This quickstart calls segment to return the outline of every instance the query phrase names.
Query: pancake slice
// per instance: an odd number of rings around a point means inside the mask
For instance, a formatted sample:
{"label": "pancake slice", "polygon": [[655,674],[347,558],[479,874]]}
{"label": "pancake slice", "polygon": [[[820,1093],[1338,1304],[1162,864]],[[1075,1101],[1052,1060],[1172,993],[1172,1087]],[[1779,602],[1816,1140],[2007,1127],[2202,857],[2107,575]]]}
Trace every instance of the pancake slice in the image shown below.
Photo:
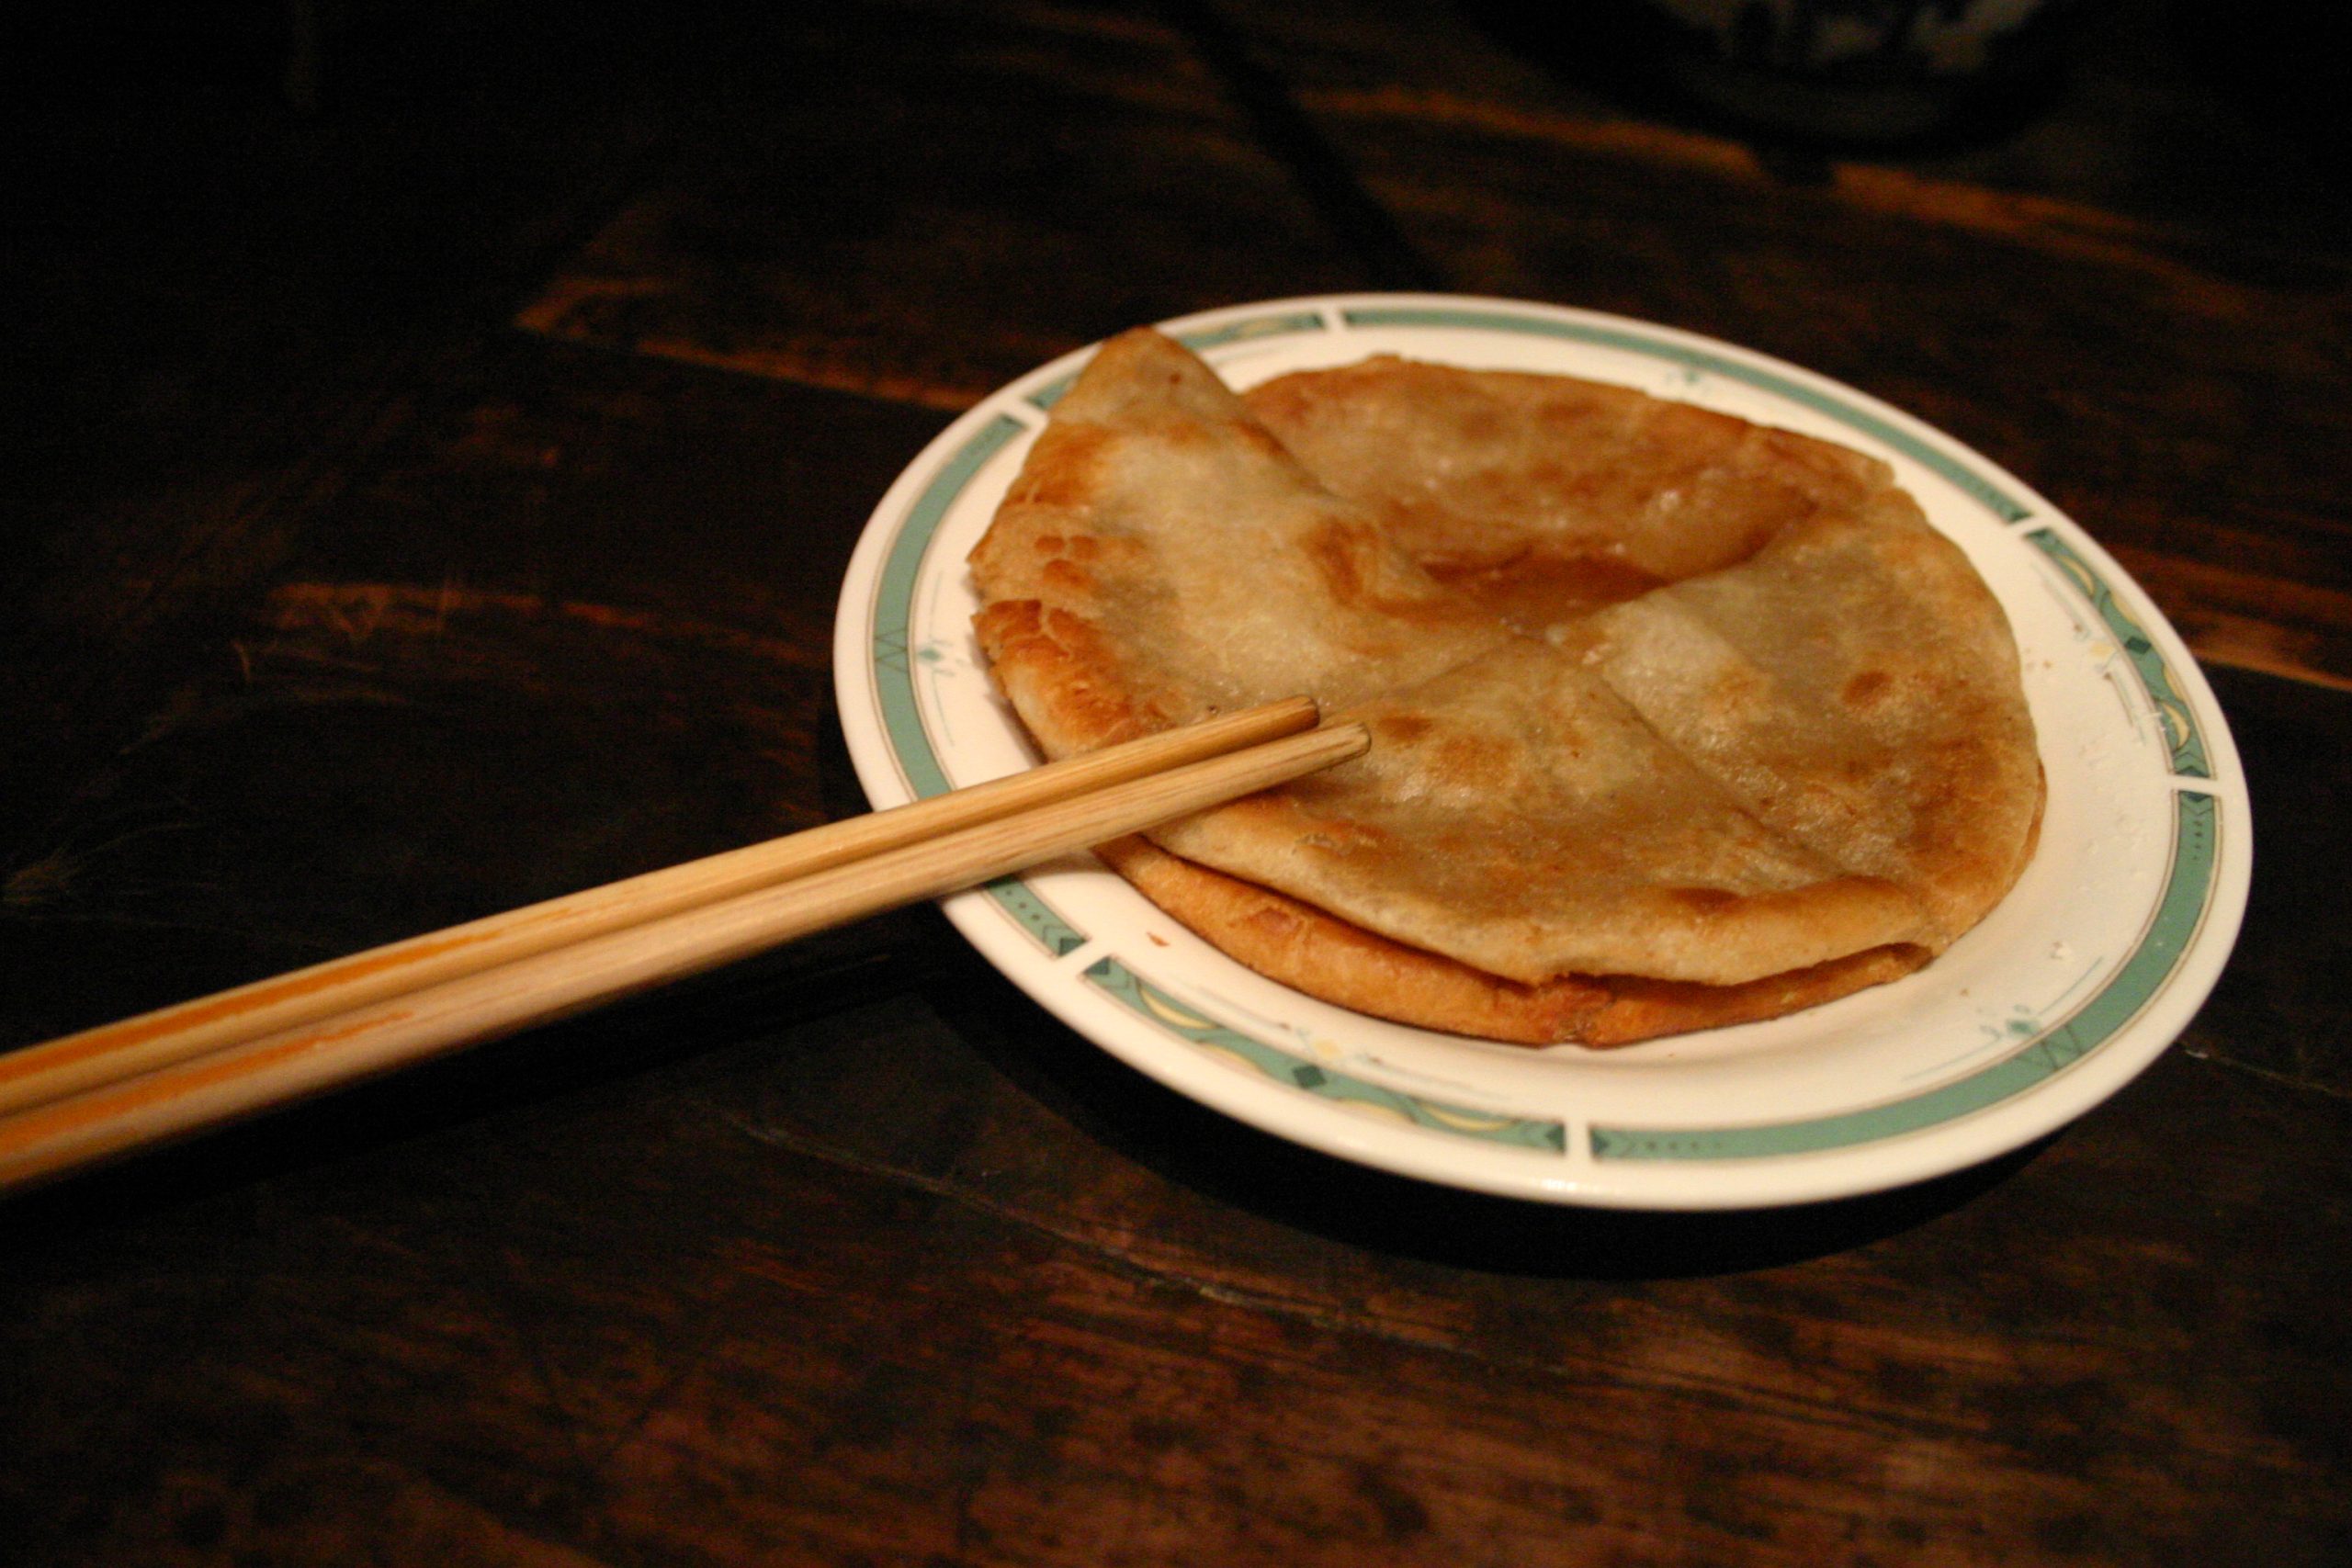
{"label": "pancake slice", "polygon": [[[1595,579],[1612,569],[1621,597],[1745,559],[1790,524],[1826,509],[1849,509],[1886,484],[1883,466],[1847,448],[1623,388],[1559,376],[1458,368],[1383,355],[1336,369],[1295,373],[1251,389],[1245,401],[1287,449],[1334,491],[1374,507],[1398,546],[1437,570],[1464,575],[1481,567],[1515,581],[1573,562]],[[1551,619],[1570,618],[1592,607],[1589,594],[1568,593],[1556,600]]]}
{"label": "pancake slice", "polygon": [[1767,825],[1668,744],[1581,661],[1541,642],[1518,639],[1435,678],[1346,708],[1345,716],[1367,722],[1374,741],[1365,757],[1154,833],[1164,849],[1332,911],[1368,930],[1526,985],[1569,974],[1636,974],[1662,979],[1735,985],[1871,946],[1932,940],[1935,930],[1923,905],[1900,886],[1858,874]]}
{"label": "pancake slice", "polygon": [[1275,441],[1205,365],[1170,340],[1147,330],[1111,340],[1057,406],[970,563],[982,604],[976,629],[999,681],[1040,743],[1055,756],[1302,692],[1317,694],[1327,711],[1436,673],[1510,638],[1510,629],[1449,592],[1385,536],[1366,507],[1331,495]]}
{"label": "pancake slice", "polygon": [[1997,604],[1957,548],[1928,526],[1908,497],[1891,490],[1855,512],[1826,513],[1788,529],[1748,561],[1610,608],[1585,627],[1596,671],[1668,743],[1774,829],[1854,870],[1910,890],[1933,920],[1920,940],[1938,952],[1978,922],[2015,883],[2033,846],[2041,802],[2041,775],[2014,643]]}

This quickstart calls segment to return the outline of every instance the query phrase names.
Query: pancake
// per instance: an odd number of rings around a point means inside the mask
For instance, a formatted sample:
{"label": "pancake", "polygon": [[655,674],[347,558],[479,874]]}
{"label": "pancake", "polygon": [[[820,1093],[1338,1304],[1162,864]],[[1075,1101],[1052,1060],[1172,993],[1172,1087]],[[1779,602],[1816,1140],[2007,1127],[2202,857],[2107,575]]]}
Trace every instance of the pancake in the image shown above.
{"label": "pancake", "polygon": [[1168,911],[1241,962],[1311,994],[1384,1017],[1498,1040],[1607,1044],[1788,1012],[1908,972],[1947,947],[2007,892],[2031,850],[2041,784],[2012,638],[1989,590],[1877,461],[1830,444],[1588,381],[1381,360],[1274,380],[1242,399],[1179,344],[1146,329],[1107,343],[1059,403],[973,558],[978,636],[1001,689],[1046,752],[1057,757],[1301,691],[1374,731],[1366,757],[1106,849],[1106,860]]}

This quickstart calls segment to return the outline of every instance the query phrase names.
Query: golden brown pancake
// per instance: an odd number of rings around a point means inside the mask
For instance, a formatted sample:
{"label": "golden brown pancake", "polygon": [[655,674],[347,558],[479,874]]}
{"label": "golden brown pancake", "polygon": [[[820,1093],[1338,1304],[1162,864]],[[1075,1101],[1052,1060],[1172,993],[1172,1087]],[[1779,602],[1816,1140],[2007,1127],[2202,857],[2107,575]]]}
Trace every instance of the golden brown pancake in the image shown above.
{"label": "golden brown pancake", "polygon": [[1501,1039],[1605,1044],[1791,1011],[1905,973],[1944,949],[2007,892],[2030,851],[2041,785],[2012,637],[1990,591],[1876,461],[1829,444],[1590,382],[1383,360],[1278,379],[1241,400],[1180,344],[1145,330],[1109,342],[1057,406],[973,559],[981,644],[1017,714],[1053,756],[1303,691],[1374,730],[1366,757],[1111,848],[1106,858],[1163,908],[1239,960],[1315,996],[1419,1025]]}

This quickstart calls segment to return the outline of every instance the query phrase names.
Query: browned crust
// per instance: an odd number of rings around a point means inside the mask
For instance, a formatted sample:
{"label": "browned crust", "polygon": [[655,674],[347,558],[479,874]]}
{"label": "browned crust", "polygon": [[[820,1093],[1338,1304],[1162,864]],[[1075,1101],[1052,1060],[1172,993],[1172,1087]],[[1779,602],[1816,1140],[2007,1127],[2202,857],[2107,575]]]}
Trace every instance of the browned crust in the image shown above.
{"label": "browned crust", "polygon": [[1912,973],[1930,957],[1927,949],[1896,943],[1733,987],[1620,976],[1566,976],[1533,986],[1513,982],[1434,953],[1396,942],[1297,900],[1174,856],[1137,837],[1101,846],[1102,858],[1163,910],[1245,966],[1281,983],[1339,1005],[1412,1025],[1521,1044],[1612,1047],[1668,1035],[1772,1018],[1825,1003]]}
{"label": "browned crust", "polygon": [[1116,649],[1096,626],[1079,615],[1029,600],[1012,600],[987,604],[975,617],[975,632],[997,682],[1049,755],[1061,756],[1136,739],[1204,715],[1172,715],[1135,698],[1136,682],[1125,678]]}

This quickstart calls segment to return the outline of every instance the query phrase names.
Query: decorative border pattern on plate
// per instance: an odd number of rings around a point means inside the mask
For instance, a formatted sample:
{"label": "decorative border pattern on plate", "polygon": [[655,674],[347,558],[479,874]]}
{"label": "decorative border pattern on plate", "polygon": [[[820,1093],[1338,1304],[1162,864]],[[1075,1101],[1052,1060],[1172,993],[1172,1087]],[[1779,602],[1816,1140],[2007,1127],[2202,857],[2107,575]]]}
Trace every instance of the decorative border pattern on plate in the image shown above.
{"label": "decorative border pattern on plate", "polygon": [[[2010,1100],[2097,1051],[2163,994],[2217,890],[2221,804],[2211,794],[2179,792],[2166,887],[2143,933],[2104,987],[2061,1022],[1993,1065],[1932,1091],[1835,1116],[1766,1125],[1680,1128],[1591,1127],[1589,1145],[1595,1160],[1716,1160],[1830,1152],[1927,1131]],[[1696,371],[1726,377],[1816,411],[1921,463],[2007,525],[2030,517],[2030,508],[1971,467],[1866,410],[1762,367],[1630,328],[1486,308],[1349,306],[1340,311],[1347,326],[1427,326],[1548,336],[1649,355]],[[921,795],[942,792],[947,782],[923,726],[907,651],[914,586],[933,536],[959,494],[984,465],[1027,427],[1001,414],[949,457],[907,513],[888,547],[872,611],[872,648],[884,728],[908,781]],[[1320,1067],[1182,1007],[1108,958],[1085,971],[1087,980],[1180,1039],[1219,1052],[1302,1092],[1382,1108],[1417,1125],[1458,1135],[1497,1138],[1480,1125],[1539,1130],[1501,1136],[1500,1141],[1565,1152],[1563,1125],[1440,1105]],[[2118,636],[2165,727],[2179,774],[2211,778],[2208,750],[2160,653],[2095,570],[2052,527],[2024,532]],[[1067,954],[1088,940],[1013,877],[988,888],[1000,909],[1050,953]],[[1286,333],[1329,330],[1319,311],[1270,313],[1182,336],[1196,347]],[[1065,377],[1027,397],[1039,409],[1049,407],[1075,377]]]}
{"label": "decorative border pattern on plate", "polygon": [[1314,1062],[1239,1032],[1182,1003],[1114,958],[1104,957],[1084,970],[1084,978],[1159,1028],[1231,1064],[1317,1097],[1442,1134],[1555,1155],[1566,1151],[1566,1132],[1561,1122],[1474,1110],[1398,1091]]}
{"label": "decorative border pattern on plate", "polygon": [[2114,634],[2140,678],[2162,726],[2176,773],[2191,778],[2211,779],[2207,747],[2163,657],[2141,626],[2118,603],[2111,588],[2083,556],[2050,528],[2036,528],[2023,536],[2048,555]]}
{"label": "decorative border pattern on plate", "polygon": [[900,769],[918,798],[945,793],[951,787],[923,726],[910,660],[913,596],[929,547],[955,501],[990,458],[1029,429],[1015,419],[999,415],[946,458],[910,508],[879,572],[871,610],[877,702],[881,719]]}
{"label": "decorative border pattern on plate", "polygon": [[2167,987],[2178,958],[2205,919],[2214,882],[2217,804],[2212,796],[2183,791],[2177,795],[2174,860],[2163,897],[2141,938],[2109,983],[2058,1025],[2034,1035],[2019,1050],[1968,1077],[1915,1096],[1827,1117],[1747,1126],[1684,1129],[1590,1128],[1590,1147],[1595,1159],[1725,1159],[1806,1154],[1891,1138],[1946,1122],[1998,1103],[2066,1069],[2122,1029]]}
{"label": "decorative border pattern on plate", "polygon": [[[909,784],[918,797],[936,796],[951,787],[922,722],[910,652],[914,591],[932,541],[956,498],[990,459],[1029,428],[1001,414],[947,457],[910,506],[879,572],[871,610],[876,704],[891,749]],[[1013,922],[1049,953],[1057,956],[1082,946],[1087,938],[1020,878],[1002,878],[985,888]]]}

